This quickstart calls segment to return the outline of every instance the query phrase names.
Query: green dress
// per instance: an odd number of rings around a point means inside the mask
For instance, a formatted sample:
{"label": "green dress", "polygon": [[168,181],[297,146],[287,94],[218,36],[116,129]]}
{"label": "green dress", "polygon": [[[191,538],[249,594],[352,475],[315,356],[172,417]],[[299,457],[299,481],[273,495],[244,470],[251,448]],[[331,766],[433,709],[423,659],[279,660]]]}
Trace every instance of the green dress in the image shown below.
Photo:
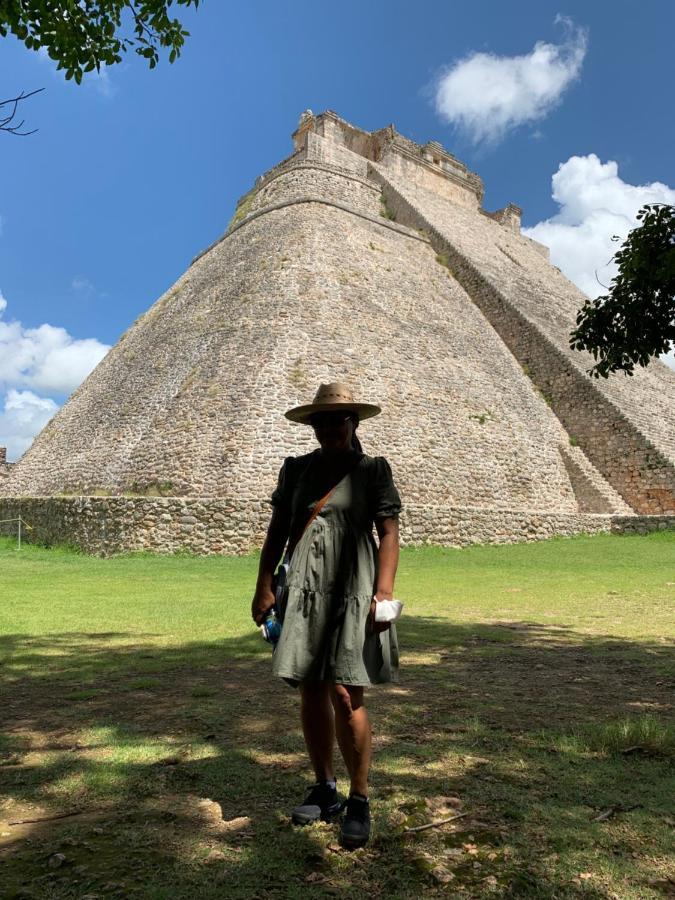
{"label": "green dress", "polygon": [[[283,594],[279,605],[283,626],[273,657],[272,673],[294,686],[303,681],[322,680],[353,686],[361,686],[398,680],[398,647],[395,624],[381,633],[373,633],[365,627],[377,580],[377,547],[373,535],[374,518],[397,517],[402,505],[386,458],[362,455],[356,464],[342,479],[310,526],[304,531],[293,553]],[[317,465],[319,449],[312,453],[285,459],[271,503],[291,516],[291,534],[297,534],[308,520],[316,503],[328,489],[318,481]]]}

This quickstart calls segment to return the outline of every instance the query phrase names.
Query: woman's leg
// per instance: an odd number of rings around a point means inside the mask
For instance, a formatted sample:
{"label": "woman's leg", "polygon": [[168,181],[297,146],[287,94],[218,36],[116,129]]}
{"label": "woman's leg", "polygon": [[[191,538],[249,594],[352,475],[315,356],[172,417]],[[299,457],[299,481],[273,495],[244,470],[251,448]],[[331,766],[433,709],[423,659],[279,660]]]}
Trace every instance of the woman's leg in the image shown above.
{"label": "woman's leg", "polygon": [[334,715],[330,697],[330,684],[324,681],[300,683],[301,699],[301,719],[306,746],[318,781],[334,779],[333,760],[333,750],[335,739],[335,728]]}
{"label": "woman's leg", "polygon": [[351,792],[368,796],[368,776],[371,758],[371,730],[367,710],[364,704],[363,687],[335,684],[332,688],[331,697],[335,713],[335,724],[338,742],[351,779]]}

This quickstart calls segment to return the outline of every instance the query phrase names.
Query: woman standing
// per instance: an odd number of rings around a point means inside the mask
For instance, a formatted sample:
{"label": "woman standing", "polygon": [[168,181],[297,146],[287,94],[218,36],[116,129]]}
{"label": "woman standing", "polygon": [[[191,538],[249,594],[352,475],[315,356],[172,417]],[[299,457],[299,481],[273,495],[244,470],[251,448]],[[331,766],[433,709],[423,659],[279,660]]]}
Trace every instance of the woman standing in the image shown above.
{"label": "woman standing", "polygon": [[[392,599],[399,552],[398,515],[402,505],[386,458],[365,456],[355,432],[361,420],[381,413],[379,406],[355,402],[350,389],[342,383],[321,385],[312,404],[292,408],[284,415],[292,421],[312,426],[320,447],[303,456],[285,458],[271,502],[274,509],[262,553],[251,615],[259,625],[275,602],[273,574],[289,535],[292,555],[286,583],[279,605],[283,626],[273,658],[273,673],[300,690],[303,734],[317,780],[301,804],[292,811],[294,824],[307,824],[320,818],[328,821],[346,806],[341,832],[343,844],[354,847],[365,844],[370,834],[368,779],[371,755],[371,734],[363,689],[369,685],[398,679],[398,647],[394,623],[375,622],[376,602]],[[351,781],[348,801],[339,803],[333,766],[333,747],[336,736]],[[379,537],[379,549],[371,533],[374,521]]]}

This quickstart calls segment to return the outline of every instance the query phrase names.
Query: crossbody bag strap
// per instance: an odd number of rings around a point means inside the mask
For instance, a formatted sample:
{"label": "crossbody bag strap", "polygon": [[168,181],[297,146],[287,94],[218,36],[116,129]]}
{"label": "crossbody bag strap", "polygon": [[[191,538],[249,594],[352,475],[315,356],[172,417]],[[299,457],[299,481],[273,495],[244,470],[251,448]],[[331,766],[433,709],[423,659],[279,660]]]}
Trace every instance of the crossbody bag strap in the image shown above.
{"label": "crossbody bag strap", "polygon": [[360,456],[336,484],[316,503],[311,515],[295,541],[289,541],[284,559],[285,561],[289,561],[295,548],[306,531],[310,526],[319,513],[338,486],[347,475],[351,473],[360,460]]}
{"label": "crossbody bag strap", "polygon": [[289,541],[280,567],[275,574],[274,578],[273,589],[279,602],[284,587],[291,556],[296,546],[300,539],[327,501],[338,485],[334,485],[317,503],[311,515],[298,538],[295,542]]}
{"label": "crossbody bag strap", "polygon": [[294,542],[289,541],[285,558],[290,559],[295,548],[306,531],[310,526],[337,487],[337,485],[335,485],[317,502],[311,514],[302,531]]}

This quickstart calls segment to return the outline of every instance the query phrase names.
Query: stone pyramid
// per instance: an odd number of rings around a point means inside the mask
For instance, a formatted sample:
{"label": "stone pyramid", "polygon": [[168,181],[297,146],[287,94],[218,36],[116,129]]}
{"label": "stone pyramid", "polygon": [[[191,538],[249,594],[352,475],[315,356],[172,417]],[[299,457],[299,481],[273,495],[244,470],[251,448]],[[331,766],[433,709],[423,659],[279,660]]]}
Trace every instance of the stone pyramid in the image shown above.
{"label": "stone pyramid", "polygon": [[[512,540],[610,527],[613,522],[654,515],[665,528],[675,513],[675,373],[657,361],[634,376],[595,381],[586,374],[592,357],[569,349],[568,336],[585,296],[549,263],[547,249],[520,234],[520,210],[514,204],[491,214],[482,209],[482,181],[435,141],[420,147],[390,127],[368,133],[329,111],[317,116],[306,112],[294,134],[293,154],[261,177],[239,203],[226,234],[196,258],[178,282],[139,318],[51,421],[0,485],[0,511],[21,508],[49,535],[70,534],[75,542],[112,541],[115,547],[191,548],[216,552],[246,550],[260,542],[269,513],[268,499],[284,456],[303,454],[316,446],[311,429],[289,423],[281,414],[291,405],[310,401],[320,381],[347,381],[360,399],[381,404],[384,414],[361,425],[359,432],[366,453],[389,458],[404,501],[403,536],[410,542],[462,543],[478,540]],[[80,537],[83,517],[89,522],[88,540]]]}

